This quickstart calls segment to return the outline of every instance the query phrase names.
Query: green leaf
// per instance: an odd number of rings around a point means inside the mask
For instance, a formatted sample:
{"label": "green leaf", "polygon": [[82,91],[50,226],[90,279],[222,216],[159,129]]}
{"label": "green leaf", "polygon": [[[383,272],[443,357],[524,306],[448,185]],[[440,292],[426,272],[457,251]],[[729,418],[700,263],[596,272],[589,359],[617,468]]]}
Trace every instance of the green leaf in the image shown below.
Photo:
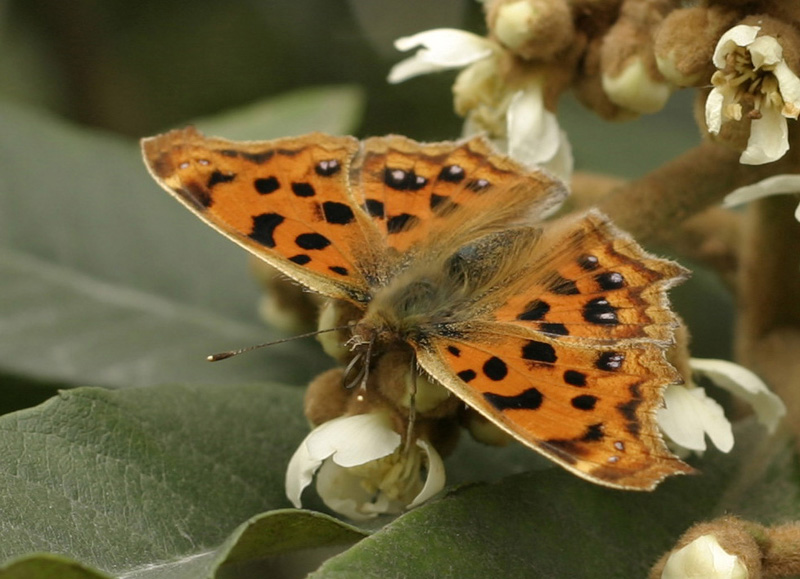
{"label": "green leaf", "polygon": [[[730,457],[711,450],[708,460],[699,463],[702,475],[666,480],[654,493],[616,491],[589,484],[557,468],[511,476],[492,484],[468,485],[448,493],[444,498],[423,506],[397,519],[344,553],[332,558],[311,576],[322,578],[384,575],[389,569],[394,577],[446,576],[459,577],[642,577],[660,554],[671,548],[679,535],[697,521],[729,513],[744,513],[758,521],[770,523],[800,516],[800,470],[797,455],[790,440],[766,440],[752,424],[736,430],[738,447]],[[474,463],[479,471],[481,459],[476,454]]]}
{"label": "green leaf", "polygon": [[108,579],[108,575],[88,568],[81,564],[64,557],[48,554],[37,554],[20,558],[9,563],[0,569],[0,579]]}
{"label": "green leaf", "polygon": [[[313,339],[281,345],[235,359],[212,364],[204,359],[208,354],[242,345],[256,344],[280,336],[275,331],[259,325],[216,314],[198,306],[185,306],[158,296],[101,281],[20,253],[0,249],[0,362],[5,370],[18,375],[66,385],[94,384],[115,387],[127,387],[174,381],[216,383],[267,380],[303,384],[331,364]],[[0,386],[4,393],[12,385],[4,381]],[[245,268],[238,276],[245,278]]]}
{"label": "green leaf", "polygon": [[[208,570],[223,562],[229,551],[235,563],[303,548],[355,542],[362,534],[327,517],[295,511],[252,521],[237,531],[239,524],[264,511],[290,506],[284,494],[284,473],[289,458],[308,430],[301,409],[302,392],[294,388],[261,384],[220,387],[198,386],[166,386],[116,391],[91,388],[71,389],[41,406],[0,417],[0,561],[31,553],[48,552],[62,555],[112,574],[137,572],[137,576],[151,576],[143,571],[167,565],[174,570],[171,576],[197,578],[198,560],[203,559]],[[283,535],[278,529],[296,529]]]}

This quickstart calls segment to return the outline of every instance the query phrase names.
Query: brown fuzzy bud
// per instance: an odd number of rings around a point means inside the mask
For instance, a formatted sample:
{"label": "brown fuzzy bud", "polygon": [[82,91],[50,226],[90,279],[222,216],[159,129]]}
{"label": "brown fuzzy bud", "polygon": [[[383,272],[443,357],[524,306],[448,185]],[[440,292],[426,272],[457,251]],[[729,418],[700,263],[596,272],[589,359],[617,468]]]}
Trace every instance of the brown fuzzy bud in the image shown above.
{"label": "brown fuzzy bud", "polygon": [[658,70],[652,50],[652,32],[663,19],[669,8],[669,4],[663,1],[649,0],[627,0],[623,6],[619,18],[606,34],[601,46],[600,61],[602,86],[611,101],[622,108],[638,113],[654,113],[664,107],[673,89]]}
{"label": "brown fuzzy bud", "polygon": [[696,7],[675,10],[664,19],[654,36],[654,52],[658,68],[662,75],[677,86],[702,86],[708,84],[715,69],[712,58],[717,43],[721,35],[736,23],[737,16],[734,12],[719,6],[710,8]]}
{"label": "brown fuzzy bud", "polygon": [[[705,543],[704,548],[699,549],[701,555],[707,556],[704,551],[721,548],[727,555],[736,557],[737,561],[731,565],[737,567],[738,572],[729,576],[741,576],[755,579],[761,576],[761,551],[752,533],[758,527],[734,517],[724,517],[710,522],[700,523],[689,529],[679,540],[674,549],[663,556],[652,569],[649,575],[650,579],[661,579],[665,569],[670,569],[666,576],[673,577],[679,576],[679,570],[672,570],[680,565],[678,558],[699,558],[683,548],[691,549],[691,544],[700,541]],[[686,561],[684,565],[693,566],[696,570],[701,564],[696,561]]]}
{"label": "brown fuzzy bud", "polygon": [[334,368],[322,373],[312,380],[306,390],[304,398],[304,414],[313,427],[338,417],[344,415],[353,391],[344,388],[342,384],[343,368]]}
{"label": "brown fuzzy bud", "polygon": [[552,59],[572,42],[575,32],[570,8],[565,0],[500,0],[492,3],[488,8],[487,21],[490,32],[498,42],[523,59],[547,61]]}

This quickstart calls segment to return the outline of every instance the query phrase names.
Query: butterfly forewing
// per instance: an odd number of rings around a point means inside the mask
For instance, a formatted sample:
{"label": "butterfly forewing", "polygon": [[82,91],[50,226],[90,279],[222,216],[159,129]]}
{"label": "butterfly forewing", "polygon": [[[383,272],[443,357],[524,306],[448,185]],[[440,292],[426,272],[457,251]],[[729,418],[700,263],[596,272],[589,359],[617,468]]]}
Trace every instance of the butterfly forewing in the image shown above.
{"label": "butterfly forewing", "polygon": [[[429,243],[442,231],[459,231],[466,235],[465,224],[473,217],[478,217],[485,226],[494,217],[499,223],[504,219],[519,218],[522,213],[533,217],[546,208],[560,201],[563,191],[555,181],[542,173],[526,171],[521,165],[494,152],[483,139],[476,138],[458,143],[449,142],[421,145],[404,137],[392,136],[371,138],[364,141],[362,153],[356,163],[355,192],[366,211],[372,215],[391,247],[401,251]],[[496,211],[509,203],[517,205],[517,210]],[[508,192],[512,189],[516,190],[512,200]],[[499,196],[507,201],[501,204]]]}
{"label": "butterfly forewing", "polygon": [[349,167],[359,143],[351,137],[334,137],[315,135],[271,141],[242,143],[204,137],[191,127],[144,140],[143,147],[148,168],[160,183],[206,222],[285,273],[326,295],[356,301],[365,301],[369,291],[369,279],[376,276],[383,245],[371,219],[353,203],[349,188]]}
{"label": "butterfly forewing", "polygon": [[531,255],[528,274],[523,276],[506,292],[507,296],[493,315],[494,320],[510,323],[565,340],[599,344],[611,344],[623,340],[653,340],[669,344],[677,321],[667,305],[666,289],[686,276],[686,270],[674,263],[649,256],[630,238],[614,228],[599,213],[591,212],[581,219],[556,227],[545,235]]}

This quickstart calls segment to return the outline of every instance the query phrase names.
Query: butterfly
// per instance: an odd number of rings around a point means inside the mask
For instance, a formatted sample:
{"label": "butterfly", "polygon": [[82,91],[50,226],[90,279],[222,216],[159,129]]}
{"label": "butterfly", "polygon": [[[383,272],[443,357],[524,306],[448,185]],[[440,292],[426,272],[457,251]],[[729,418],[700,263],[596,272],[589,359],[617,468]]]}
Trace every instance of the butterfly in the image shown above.
{"label": "butterfly", "polygon": [[356,348],[370,348],[373,357],[397,348],[410,348],[423,372],[512,436],[582,478],[609,487],[651,491],[664,477],[693,470],[668,450],[655,423],[663,389],[681,378],[664,357],[677,325],[665,292],[687,273],[676,263],[651,256],[596,210],[544,223],[541,215],[559,204],[567,194],[563,185],[543,171],[529,169],[498,153],[482,138],[424,145],[399,135],[360,140],[317,133],[269,141],[238,142],[206,137],[191,127],[142,140],[144,159],[155,180],[202,220],[309,290],[346,304],[356,315],[349,327]]}

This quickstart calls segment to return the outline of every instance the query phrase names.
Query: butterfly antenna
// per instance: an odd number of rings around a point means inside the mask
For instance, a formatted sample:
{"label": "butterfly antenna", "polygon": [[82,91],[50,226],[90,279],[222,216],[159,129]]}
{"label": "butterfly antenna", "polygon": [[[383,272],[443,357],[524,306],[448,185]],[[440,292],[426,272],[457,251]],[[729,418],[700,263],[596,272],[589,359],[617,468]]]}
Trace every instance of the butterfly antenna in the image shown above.
{"label": "butterfly antenna", "polygon": [[235,350],[223,352],[207,356],[208,361],[214,362],[230,358],[246,352],[295,340],[310,337],[329,332],[336,331],[348,328],[350,326],[344,325],[337,327],[314,331],[273,341],[250,346]]}
{"label": "butterfly antenna", "polygon": [[412,353],[410,369],[411,375],[411,384],[409,400],[409,406],[408,425],[404,444],[403,453],[407,454],[409,450],[412,438],[413,429],[415,424],[416,416],[416,412],[415,399],[417,391],[417,383],[418,373],[416,367],[416,352]]}

